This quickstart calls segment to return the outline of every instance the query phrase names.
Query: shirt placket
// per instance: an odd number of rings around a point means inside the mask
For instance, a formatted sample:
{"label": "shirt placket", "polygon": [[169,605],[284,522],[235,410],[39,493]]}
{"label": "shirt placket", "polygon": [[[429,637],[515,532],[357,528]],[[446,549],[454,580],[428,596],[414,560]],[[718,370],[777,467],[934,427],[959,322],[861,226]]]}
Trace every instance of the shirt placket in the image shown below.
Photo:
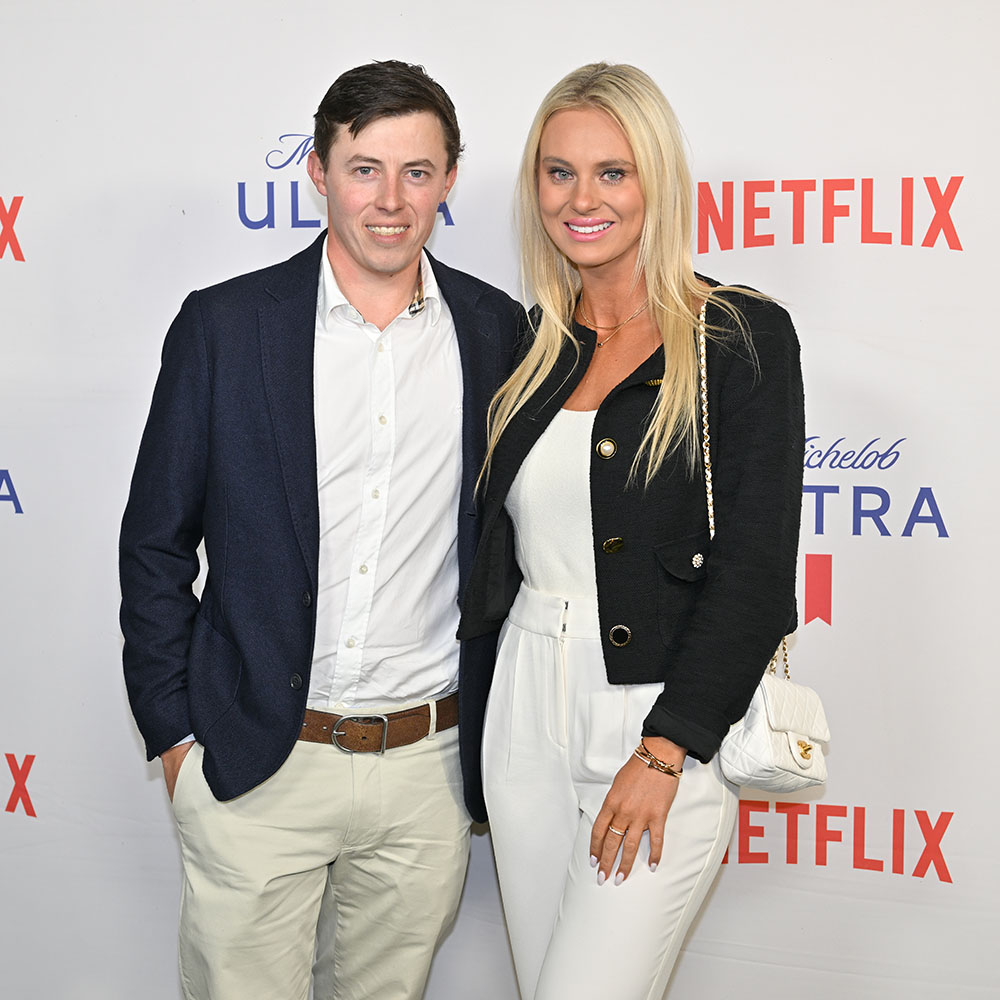
{"label": "shirt placket", "polygon": [[378,562],[384,535],[392,467],[395,451],[395,379],[389,328],[374,342],[372,363],[370,367],[369,422],[371,447],[369,461],[364,473],[359,526],[355,538],[335,670],[335,689],[342,692],[342,700],[349,705],[356,704],[356,694],[364,666],[368,628],[375,591]]}

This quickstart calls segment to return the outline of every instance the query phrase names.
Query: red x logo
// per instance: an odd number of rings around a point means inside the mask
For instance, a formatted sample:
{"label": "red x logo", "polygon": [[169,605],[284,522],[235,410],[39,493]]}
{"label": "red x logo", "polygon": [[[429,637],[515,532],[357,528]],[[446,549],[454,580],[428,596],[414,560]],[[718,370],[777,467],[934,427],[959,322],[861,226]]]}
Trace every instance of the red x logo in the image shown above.
{"label": "red x logo", "polygon": [[952,176],[946,188],[942,193],[936,177],[924,177],[927,190],[933,204],[935,214],[927,230],[922,246],[927,247],[934,246],[939,234],[943,234],[950,249],[961,250],[963,249],[953,222],[950,216],[950,210],[963,180],[965,176]]}
{"label": "red x logo", "polygon": [[926,811],[918,810],[916,816],[920,829],[925,841],[925,847],[913,872],[914,876],[923,878],[932,864],[940,881],[950,883],[952,880],[941,849],[941,841],[954,815],[953,812],[941,812],[936,823],[932,823],[929,815]]}
{"label": "red x logo", "polygon": [[26,787],[27,778],[35,759],[35,755],[26,755],[22,764],[18,765],[17,759],[13,754],[7,753],[5,757],[14,780],[14,788],[7,803],[6,812],[14,813],[19,803],[29,817],[37,817]]}
{"label": "red x logo", "polygon": [[1,259],[9,246],[15,259],[24,262],[24,257],[14,231],[14,223],[21,207],[23,196],[16,196],[11,200],[10,209],[5,205],[4,200],[0,197],[0,257]]}

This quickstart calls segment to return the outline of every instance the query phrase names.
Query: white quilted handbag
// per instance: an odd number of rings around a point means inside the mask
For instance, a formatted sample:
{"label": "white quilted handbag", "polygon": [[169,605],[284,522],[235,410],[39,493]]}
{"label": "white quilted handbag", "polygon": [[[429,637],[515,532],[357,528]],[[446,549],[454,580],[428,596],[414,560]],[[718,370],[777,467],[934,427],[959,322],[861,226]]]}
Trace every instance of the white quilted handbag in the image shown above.
{"label": "white quilted handbag", "polygon": [[[786,639],[782,639],[780,650],[783,659],[784,677],[777,676],[777,652],[772,659],[754,694],[744,718],[734,724],[722,742],[719,753],[722,772],[727,779],[737,785],[781,793],[792,792],[825,783],[827,772],[822,746],[831,738],[820,696],[812,689],[790,681]],[[708,391],[705,334],[705,308],[703,304],[699,320],[699,361],[703,440],[702,444],[710,535],[714,537],[715,526],[708,412]]]}
{"label": "white quilted handbag", "polygon": [[722,772],[728,780],[738,785],[780,793],[788,793],[824,783],[828,774],[821,744],[829,742],[829,729],[820,698],[813,689],[792,682],[788,677],[787,650],[783,639],[785,677],[778,677],[773,659],[755,692],[744,718],[735,724],[723,741],[719,753]]}

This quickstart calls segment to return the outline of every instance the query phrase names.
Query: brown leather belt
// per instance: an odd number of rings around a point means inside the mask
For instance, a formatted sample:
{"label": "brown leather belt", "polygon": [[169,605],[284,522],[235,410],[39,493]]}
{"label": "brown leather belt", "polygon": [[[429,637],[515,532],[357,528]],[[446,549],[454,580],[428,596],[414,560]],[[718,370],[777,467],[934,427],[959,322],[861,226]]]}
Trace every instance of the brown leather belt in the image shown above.
{"label": "brown leather belt", "polygon": [[[426,703],[413,708],[386,714],[356,714],[341,716],[325,712],[307,709],[299,739],[322,744],[330,744],[347,753],[380,752],[416,743],[430,734],[430,708]],[[436,731],[444,731],[458,724],[458,692],[436,702]]]}

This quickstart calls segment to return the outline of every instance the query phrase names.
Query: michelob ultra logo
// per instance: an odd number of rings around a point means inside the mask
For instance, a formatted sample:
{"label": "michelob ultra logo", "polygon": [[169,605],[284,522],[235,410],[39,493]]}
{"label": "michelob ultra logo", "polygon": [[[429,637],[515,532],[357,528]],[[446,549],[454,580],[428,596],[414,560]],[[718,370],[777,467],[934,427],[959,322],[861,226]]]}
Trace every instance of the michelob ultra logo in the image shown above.
{"label": "michelob ultra logo", "polygon": [[842,436],[828,442],[818,434],[806,438],[804,465],[805,472],[868,472],[867,481],[854,485],[805,483],[803,487],[805,505],[803,528],[819,536],[850,526],[851,535],[912,537],[916,531],[946,539],[949,535],[933,486],[921,486],[912,494],[893,497],[886,488],[871,481],[877,472],[884,472],[894,467],[901,457],[900,449],[907,438],[900,438],[883,445],[879,437],[872,438],[859,446],[852,445]]}
{"label": "michelob ultra logo", "polygon": [[[900,460],[906,438],[885,439],[873,436],[853,443],[844,436],[828,439],[817,434],[806,438],[803,463],[807,481],[803,485],[803,534],[810,531],[816,536],[848,532],[853,536],[912,538],[916,535],[949,538],[944,516],[932,486],[924,486],[894,496],[887,487],[876,482],[880,474],[893,469]],[[804,594],[803,619],[806,624],[817,619],[833,624],[833,555],[828,553],[807,553],[804,558]],[[844,472],[863,480],[849,485],[833,482],[811,482],[824,474],[839,478]]]}
{"label": "michelob ultra logo", "polygon": [[[0,504],[7,503],[12,504],[12,509],[15,514],[22,514],[23,510],[17,494],[11,474],[9,470],[0,468]],[[0,506],[0,510],[4,509]]]}
{"label": "michelob ultra logo", "polygon": [[[238,218],[243,226],[252,230],[273,229],[286,224],[289,228],[318,229],[324,225],[323,219],[314,215],[316,209],[310,193],[311,182],[307,180],[301,182],[308,190],[300,197],[300,182],[297,178],[286,181],[267,180],[263,184],[239,181],[237,185],[237,204]],[[301,133],[285,133],[278,137],[277,146],[271,148],[263,158],[268,170],[277,172],[292,168],[300,168],[313,148],[313,135]],[[445,201],[438,206],[438,212],[443,216],[445,225],[451,226],[455,223]]]}

